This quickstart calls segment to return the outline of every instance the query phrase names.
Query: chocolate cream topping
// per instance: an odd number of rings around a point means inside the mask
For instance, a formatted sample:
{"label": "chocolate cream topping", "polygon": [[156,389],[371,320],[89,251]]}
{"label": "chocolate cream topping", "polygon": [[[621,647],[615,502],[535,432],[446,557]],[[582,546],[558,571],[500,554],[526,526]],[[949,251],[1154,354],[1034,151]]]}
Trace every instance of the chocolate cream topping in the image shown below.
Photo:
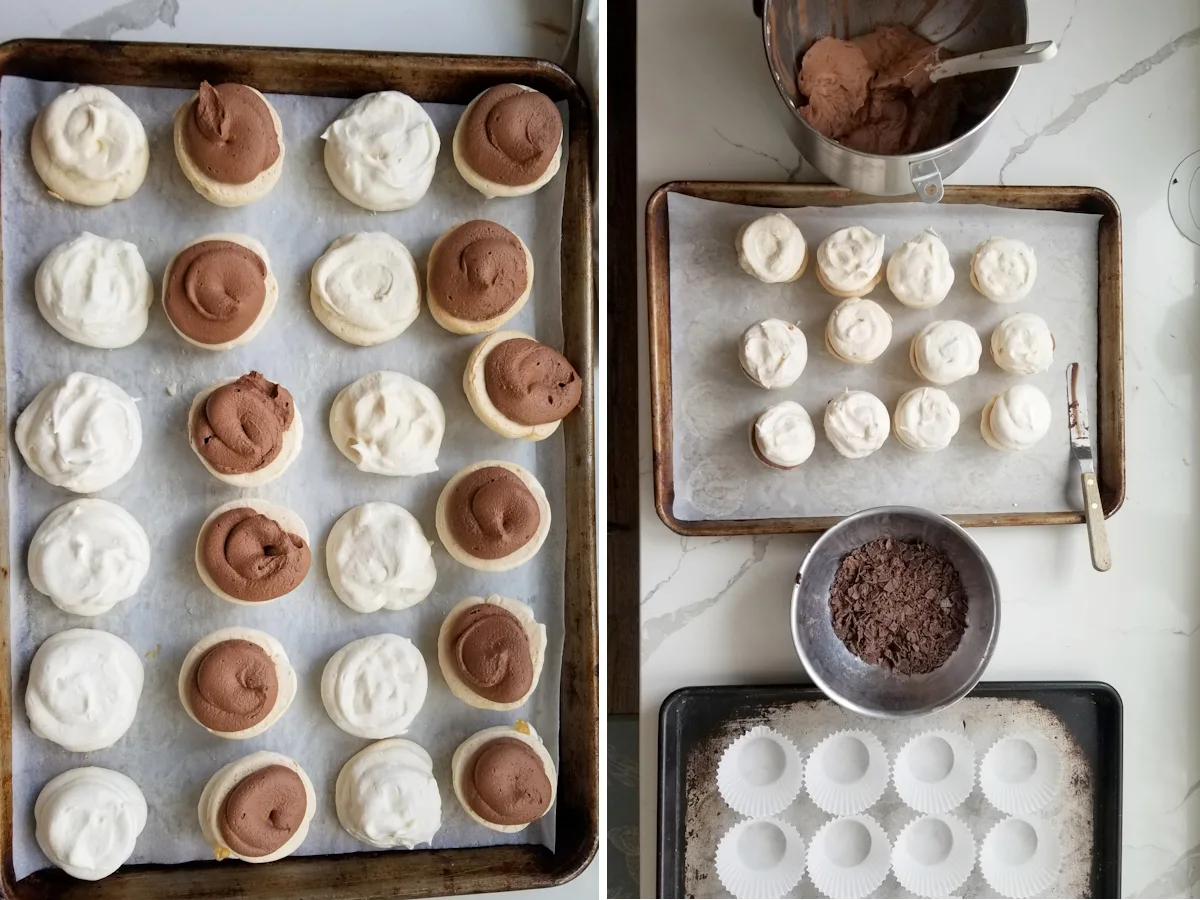
{"label": "chocolate cream topping", "polygon": [[273,165],[280,155],[279,137],[269,107],[257,93],[245,85],[230,83],[214,86],[205,81],[200,86],[198,94],[184,119],[183,136],[188,155],[201,171],[215,181],[226,184],[247,184]]}
{"label": "chocolate cream topping", "polygon": [[192,675],[189,696],[193,713],[204,726],[217,732],[230,733],[242,731],[259,723],[271,713],[277,700],[279,687],[277,669],[267,653],[258,643],[232,638],[215,645],[199,660]]}
{"label": "chocolate cream topping", "polygon": [[198,409],[191,424],[191,437],[193,444],[211,466],[224,475],[238,475],[258,471],[276,459],[281,451],[284,435],[294,420],[294,402],[290,393],[279,385],[269,381],[258,372],[252,371],[233,382],[214,389]]}
{"label": "chocolate cream topping", "polygon": [[447,502],[446,513],[450,531],[461,546],[475,558],[492,560],[504,558],[515,552],[531,540],[537,531],[540,521],[540,511],[536,499],[521,479],[509,469],[497,465],[476,470],[464,476],[456,485]]}
{"label": "chocolate cream topping", "polygon": [[534,183],[545,173],[561,143],[563,131],[562,119],[553,101],[544,94],[507,83],[490,88],[477,98],[468,112],[461,131],[459,151],[470,168],[488,181],[509,186],[522,186]]}
{"label": "chocolate cream topping", "polygon": [[526,253],[519,239],[510,231],[497,223],[485,220],[473,220],[458,226],[440,239],[436,253],[431,256],[428,276],[430,292],[438,298],[438,302],[450,315],[472,322],[486,321],[502,314],[516,303],[525,292],[529,281]]}
{"label": "chocolate cream topping", "polygon": [[463,681],[477,694],[495,703],[510,703],[518,701],[531,689],[534,674],[532,657],[527,634],[518,619],[509,611],[495,604],[486,603],[473,606],[461,613],[454,625],[453,642],[456,667]]}
{"label": "chocolate cream topping", "polygon": [[201,344],[214,345],[234,340],[246,332],[255,321],[265,303],[267,266],[257,254],[240,244],[223,240],[202,241],[181,251],[170,266],[164,299],[165,310],[173,325],[185,335]]}
{"label": "chocolate cream topping", "polygon": [[525,825],[538,819],[545,814],[551,803],[552,787],[541,759],[529,745],[515,738],[498,738],[488,742],[481,747],[469,764],[464,793],[471,809],[484,820],[499,825]]}
{"label": "chocolate cream topping", "polygon": [[223,512],[207,528],[201,540],[201,559],[209,576],[220,589],[236,599],[248,602],[262,602],[280,597],[297,587],[307,574],[311,561],[309,545],[299,536],[286,533],[277,522],[251,508],[240,507]]}
{"label": "chocolate cream topping", "polygon": [[564,356],[551,348],[529,339],[515,338],[501,343],[488,352],[484,367],[484,383],[489,398],[500,413],[512,421],[529,426],[547,424],[561,420],[577,406],[581,397],[582,384],[577,373]]}
{"label": "chocolate cream topping", "polygon": [[247,775],[226,797],[219,815],[220,832],[228,847],[243,857],[256,858],[265,856],[281,848],[302,824],[307,809],[308,799],[303,782],[295,771],[283,765],[271,765]]}

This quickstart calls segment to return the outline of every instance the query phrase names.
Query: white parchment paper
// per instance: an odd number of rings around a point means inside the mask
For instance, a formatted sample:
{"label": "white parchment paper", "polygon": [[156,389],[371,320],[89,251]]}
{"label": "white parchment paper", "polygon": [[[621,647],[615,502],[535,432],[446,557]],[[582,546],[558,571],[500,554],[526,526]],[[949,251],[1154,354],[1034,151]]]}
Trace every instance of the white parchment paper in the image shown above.
{"label": "white parchment paper", "polygon": [[[709,201],[673,193],[669,195],[671,348],[674,442],[675,516],[687,520],[845,515],[877,505],[912,504],[944,513],[1048,512],[1081,508],[1077,472],[1069,466],[1065,367],[1076,360],[1086,368],[1089,398],[1094,405],[1098,325],[1098,216],[965,205],[907,203],[838,208],[767,209]],[[893,318],[893,341],[882,357],[866,367],[838,362],[823,345],[828,316],[839,301],[820,286],[815,275],[815,248],[832,232],[857,223],[885,236],[885,257],[927,227],[933,227],[948,246],[956,280],[946,300],[932,310],[914,311],[897,302],[883,280],[870,294]],[[927,322],[957,318],[977,328],[984,349],[978,374],[944,388],[961,411],[960,431],[947,449],[929,454],[908,450],[891,435],[884,447],[866,459],[846,460],[823,436],[825,404],[846,389],[871,391],[892,411],[903,392],[926,384],[910,368],[910,340]],[[776,210],[791,216],[806,237],[812,257],[803,278],[791,284],[767,285],[741,271],[733,239],[743,223]],[[808,341],[809,361],[801,378],[791,388],[768,391],[751,382],[739,367],[739,337],[748,326],[767,317],[799,323]],[[980,434],[981,413],[988,399],[1022,379],[1039,386],[1050,400],[1053,418],[1048,436],[1030,451],[1005,453],[988,448]],[[1002,306],[985,299],[969,283],[969,260],[977,244],[996,234],[1020,239],[1035,249],[1038,277],[1028,299]],[[806,463],[792,471],[771,470],[756,459],[749,446],[749,426],[762,410],[783,400],[797,401],[811,414],[817,434],[816,450]],[[1047,321],[1056,339],[1055,361],[1047,372],[1024,379],[1002,371],[990,357],[990,333],[1007,315],[1034,311]]]}
{"label": "white parchment paper", "polygon": [[[222,209],[203,200],[182,176],[171,143],[171,118],[189,91],[113,87],[141,118],[151,143],[147,180],[133,198],[93,210],[51,198],[33,169],[27,146],[38,109],[68,86],[6,77],[0,84],[4,315],[10,426],[44,385],[76,369],[110,378],[139,401],[144,445],[132,473],[99,495],[118,502],[136,516],[152,539],[152,566],[136,597],[91,620],[65,614],[30,586],[24,564],[31,536],[47,513],[73,496],[33,475],[14,450],[9,454],[14,712],[14,857],[17,878],[48,864],[34,841],[33,803],[47,779],[83,764],[111,767],[132,776],[146,796],[150,814],[131,863],[170,863],[212,857],[198,826],[196,805],[206,780],[225,763],[262,748],[294,757],[313,779],[320,805],[300,855],[372,850],[349,836],[337,823],[332,787],[342,764],[369,742],[343,733],[328,719],[319,696],[320,675],[328,657],[349,641],[375,633],[395,632],[414,640],[429,666],[429,695],[408,736],[430,751],[442,793],[443,824],[433,847],[554,842],[554,812],[518,835],[503,835],[470,823],[450,789],[450,758],[457,743],[481,728],[525,718],[532,722],[557,760],[564,550],[564,449],[561,433],[536,445],[495,436],[471,412],[461,386],[463,367],[478,339],[448,334],[426,310],[400,338],[374,348],[353,348],[321,327],[309,305],[309,270],[331,241],[346,232],[384,230],[403,241],[422,268],[435,237],[452,224],[477,217],[498,221],[522,237],[536,260],[532,300],[508,325],[553,346],[562,347],[559,258],[565,166],[547,186],[530,197],[488,201],[464,183],[452,163],[451,136],[462,107],[426,104],[443,142],[430,193],[411,210],[378,215],[360,209],[337,195],[323,168],[321,133],[349,102],[345,99],[271,95],[285,132],[286,157],[282,178],[267,198],[241,209]],[[263,241],[280,286],[280,302],[264,331],[246,346],[219,354],[191,347],[175,334],[157,303],[144,337],[129,348],[105,352],[68,342],[45,324],[34,303],[33,276],[46,252],[84,230],[137,244],[158,287],[167,261],[188,240],[214,231],[243,231]],[[534,472],[546,489],[555,525],[535,560],[507,574],[484,574],[465,568],[435,545],[438,582],[430,599],[409,610],[358,614],[337,601],[325,573],[324,544],[331,526],[349,508],[371,500],[395,501],[415,514],[435,543],[434,505],[445,480],[469,462],[490,458],[516,461]],[[101,627],[127,640],[144,660],[145,684],[134,726],[112,749],[86,754],[71,753],[31,734],[23,703],[29,660],[45,637],[71,627]],[[283,477],[259,490],[240,492],[208,475],[188,445],[185,418],[194,393],[216,380],[253,369],[291,390],[305,425],[304,450]],[[176,681],[182,659],[196,639],[230,624],[260,628],[282,641],[300,682],[295,702],[279,722],[254,740],[230,741],[211,736],[188,718],[178,701]],[[549,632],[547,659],[538,688],[526,707],[508,714],[473,710],[451,695],[437,667],[436,636],[445,613],[464,596],[502,593],[529,602]],[[262,608],[239,607],[211,595],[195,573],[192,547],[208,511],[237,496],[261,496],[296,509],[310,529],[314,566],[298,591]],[[436,473],[407,479],[361,473],[336,449],[328,433],[328,414],[334,395],[349,382],[379,368],[401,371],[433,388],[445,408],[447,424]]]}

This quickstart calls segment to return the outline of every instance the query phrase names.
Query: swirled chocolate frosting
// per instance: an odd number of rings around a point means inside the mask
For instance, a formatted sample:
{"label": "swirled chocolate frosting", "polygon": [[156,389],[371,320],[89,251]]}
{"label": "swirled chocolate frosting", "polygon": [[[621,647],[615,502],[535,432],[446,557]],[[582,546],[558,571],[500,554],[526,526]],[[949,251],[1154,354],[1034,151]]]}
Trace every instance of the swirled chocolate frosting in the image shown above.
{"label": "swirled chocolate frosting", "polygon": [[514,738],[496,738],[483,745],[470,762],[464,793],[471,809],[484,820],[499,825],[524,825],[536,820],[545,814],[551,803],[552,787],[541,758],[524,742]]}
{"label": "swirled chocolate frosting", "polygon": [[215,518],[205,530],[200,543],[201,560],[212,581],[223,591],[236,599],[248,602],[261,602],[278,598],[291,591],[302,582],[311,564],[311,553],[307,542],[297,535],[287,533],[277,522],[249,507],[239,507],[225,512]]}
{"label": "swirled chocolate frosting", "polygon": [[226,83],[214,86],[205,81],[200,86],[197,97],[184,115],[183,136],[188,155],[198,168],[211,179],[224,184],[246,184],[271,167],[280,155],[279,136],[269,108],[262,98],[252,89],[242,84]]}
{"label": "swirled chocolate frosting", "polygon": [[430,256],[428,276],[429,289],[441,307],[457,318],[474,322],[482,322],[496,317],[508,310],[524,295],[529,283],[528,260],[520,240],[510,231],[497,223],[485,220],[473,220],[458,226],[440,238],[434,253]]}
{"label": "swirled chocolate frosting", "polygon": [[522,480],[509,469],[499,466],[490,466],[470,472],[459,480],[448,499],[445,511],[450,531],[461,546],[475,558],[492,560],[507,557],[528,543],[537,532],[541,515],[536,498]]}
{"label": "swirled chocolate frosting", "polygon": [[563,133],[562,118],[553,101],[543,93],[512,84],[493,86],[478,97],[465,115],[460,138],[459,151],[469,167],[486,180],[511,187],[533,184],[545,173],[559,149]]}
{"label": "swirled chocolate frosting", "polygon": [[291,394],[278,384],[269,381],[258,372],[254,371],[212,391],[194,415],[190,430],[193,444],[206,461],[220,473],[230,475],[246,474],[263,468],[276,459],[281,451],[284,436],[294,419],[294,402]]}
{"label": "swirled chocolate frosting", "polygon": [[204,726],[214,731],[228,733],[243,731],[263,721],[273,710],[278,697],[279,685],[276,666],[267,653],[259,644],[247,640],[231,639],[217,644],[208,650],[197,663],[192,675],[189,698],[193,713]]}
{"label": "swirled chocolate frosting", "polygon": [[496,604],[482,603],[464,610],[453,625],[453,644],[455,665],[461,678],[476,694],[496,703],[512,703],[520,700],[530,689],[533,683],[534,667],[528,637],[521,623],[511,612]]}
{"label": "swirled chocolate frosting", "polygon": [[549,424],[565,418],[580,402],[582,385],[578,374],[563,355],[549,347],[529,339],[515,338],[501,343],[489,351],[484,364],[484,383],[489,398],[494,406],[508,419],[526,426]]}
{"label": "swirled chocolate frosting", "polygon": [[231,241],[211,240],[192,245],[179,253],[170,266],[164,297],[165,310],[173,325],[187,337],[201,344],[216,345],[237,339],[251,327],[265,304],[267,267],[264,260],[247,247]]}
{"label": "swirled chocolate frosting", "polygon": [[232,790],[223,803],[219,816],[221,834],[230,848],[243,857],[256,858],[265,856],[281,848],[302,824],[307,809],[308,799],[303,782],[296,772],[284,765],[270,765],[248,775]]}

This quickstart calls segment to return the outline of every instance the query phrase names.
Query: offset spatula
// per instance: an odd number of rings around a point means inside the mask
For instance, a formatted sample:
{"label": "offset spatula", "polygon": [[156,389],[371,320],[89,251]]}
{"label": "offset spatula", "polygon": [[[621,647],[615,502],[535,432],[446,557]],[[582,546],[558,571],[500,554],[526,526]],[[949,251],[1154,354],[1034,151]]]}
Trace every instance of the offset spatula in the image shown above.
{"label": "offset spatula", "polygon": [[1108,571],[1111,567],[1111,554],[1095,469],[1094,457],[1088,425],[1085,387],[1083,383],[1081,365],[1072,362],[1067,369],[1068,418],[1072,454],[1079,464],[1082,474],[1082,486],[1084,502],[1084,511],[1093,565],[1097,571]]}

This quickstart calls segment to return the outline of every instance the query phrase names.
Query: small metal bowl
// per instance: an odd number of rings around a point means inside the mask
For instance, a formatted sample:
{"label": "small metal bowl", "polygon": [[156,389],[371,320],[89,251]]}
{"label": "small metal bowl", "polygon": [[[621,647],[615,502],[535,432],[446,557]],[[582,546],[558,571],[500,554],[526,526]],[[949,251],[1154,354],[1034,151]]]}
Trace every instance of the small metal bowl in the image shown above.
{"label": "small metal bowl", "polygon": [[[976,687],[993,653],[999,632],[1000,600],[998,585],[993,569],[976,542],[961,527],[940,515],[918,508],[893,506],[866,510],[843,519],[816,542],[799,568],[791,606],[793,640],[798,654],[812,681],[841,706],[865,716],[894,719],[925,716],[956,702]],[[967,598],[967,625],[960,644],[943,666],[928,674],[904,677],[863,661],[850,652],[833,630],[829,599],[831,584],[842,558],[860,545],[879,538],[923,541],[945,553],[961,576]]]}

